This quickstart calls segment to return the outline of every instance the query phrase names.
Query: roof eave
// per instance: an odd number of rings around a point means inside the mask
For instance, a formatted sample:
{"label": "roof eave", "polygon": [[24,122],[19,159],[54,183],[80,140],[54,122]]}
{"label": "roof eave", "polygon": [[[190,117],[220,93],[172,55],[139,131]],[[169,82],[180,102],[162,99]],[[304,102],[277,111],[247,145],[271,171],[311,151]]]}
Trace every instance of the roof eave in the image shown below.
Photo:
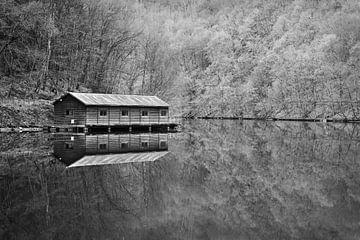
{"label": "roof eave", "polygon": [[129,107],[127,108],[131,107],[135,107],[152,108],[169,108],[168,104],[167,106],[161,105],[112,105],[108,104],[110,105],[98,104],[84,104],[85,106],[90,107]]}
{"label": "roof eave", "polygon": [[76,94],[75,96],[72,92],[69,92],[64,96],[68,95],[72,96],[74,98],[86,106],[87,106],[87,104],[77,97],[76,98]]}
{"label": "roof eave", "polygon": [[53,102],[53,106],[54,105],[57,103],[61,102],[62,100],[63,99],[69,95],[71,96],[78,101],[83,104],[86,105],[86,104],[70,92],[67,93],[63,95],[59,98]]}

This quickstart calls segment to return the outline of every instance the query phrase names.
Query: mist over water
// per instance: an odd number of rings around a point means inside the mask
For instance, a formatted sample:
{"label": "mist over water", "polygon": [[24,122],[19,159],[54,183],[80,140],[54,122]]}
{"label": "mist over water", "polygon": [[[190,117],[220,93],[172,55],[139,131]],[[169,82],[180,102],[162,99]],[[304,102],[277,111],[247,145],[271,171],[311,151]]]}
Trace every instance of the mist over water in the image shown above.
{"label": "mist over water", "polygon": [[[114,135],[95,137],[98,144],[86,148],[86,136],[74,136],[74,145],[68,145],[72,137],[37,133],[0,135],[0,239],[7,239],[252,239],[360,239],[360,129],[359,125],[315,123],[197,120],[185,122],[183,132],[156,136],[152,134]],[[71,155],[71,163],[54,157],[54,152],[57,148],[64,152],[72,150],[77,152]],[[87,165],[66,166],[85,158]],[[104,143],[109,148],[115,144],[119,147],[112,151],[103,151]],[[160,139],[156,148],[151,139]],[[141,144],[147,139],[150,144]],[[120,150],[126,147],[133,150]]]}

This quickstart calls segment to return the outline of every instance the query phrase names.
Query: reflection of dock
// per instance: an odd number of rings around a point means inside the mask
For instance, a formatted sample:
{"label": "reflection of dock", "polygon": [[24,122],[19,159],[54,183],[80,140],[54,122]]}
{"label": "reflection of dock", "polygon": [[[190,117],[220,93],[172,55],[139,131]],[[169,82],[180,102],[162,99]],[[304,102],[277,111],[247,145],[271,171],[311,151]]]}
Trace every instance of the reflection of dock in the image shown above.
{"label": "reflection of dock", "polygon": [[155,157],[161,157],[159,152],[164,153],[168,148],[168,134],[160,133],[147,133],[145,134],[115,134],[85,135],[55,135],[54,150],[54,155],[67,165],[74,165],[74,162],[84,160],[82,165],[97,165],[132,162],[148,161],[152,161],[156,160]]}

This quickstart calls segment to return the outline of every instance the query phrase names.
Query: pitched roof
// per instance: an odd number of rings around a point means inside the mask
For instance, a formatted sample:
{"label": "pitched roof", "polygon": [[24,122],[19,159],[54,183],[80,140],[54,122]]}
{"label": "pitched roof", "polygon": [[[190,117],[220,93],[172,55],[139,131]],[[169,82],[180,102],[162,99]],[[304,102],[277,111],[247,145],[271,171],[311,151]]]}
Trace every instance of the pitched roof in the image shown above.
{"label": "pitched roof", "polygon": [[109,94],[87,93],[78,93],[70,92],[66,95],[70,95],[72,96],[81,102],[86,105],[110,106],[135,106],[156,107],[168,107],[169,105],[164,101],[155,96],[131,95]]}
{"label": "pitched roof", "polygon": [[69,168],[76,167],[89,166],[100,165],[119,164],[130,163],[155,161],[163,157],[169,153],[168,151],[162,151],[158,152],[153,152],[133,153],[117,154],[95,155],[91,155],[82,157],[82,158],[69,166],[67,167]]}

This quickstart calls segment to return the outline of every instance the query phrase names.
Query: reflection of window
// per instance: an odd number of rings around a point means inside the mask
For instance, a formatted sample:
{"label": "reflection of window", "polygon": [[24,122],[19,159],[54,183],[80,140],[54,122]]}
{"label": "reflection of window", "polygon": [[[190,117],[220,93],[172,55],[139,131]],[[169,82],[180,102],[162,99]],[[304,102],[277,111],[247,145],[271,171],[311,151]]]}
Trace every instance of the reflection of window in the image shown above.
{"label": "reflection of window", "polygon": [[73,149],[73,143],[65,143],[65,149]]}
{"label": "reflection of window", "polygon": [[71,110],[67,109],[65,112],[66,115],[73,115],[73,110]]}
{"label": "reflection of window", "polygon": [[107,116],[107,111],[105,110],[100,110],[100,116]]}
{"label": "reflection of window", "polygon": [[161,116],[166,116],[167,115],[167,111],[166,110],[162,110],[161,112]]}
{"label": "reflection of window", "polygon": [[124,149],[128,148],[128,143],[121,143],[121,148]]}
{"label": "reflection of window", "polygon": [[128,110],[122,110],[121,115],[124,116],[128,116],[129,115]]}
{"label": "reflection of window", "polygon": [[167,142],[165,141],[160,141],[160,147],[166,147],[167,146]]}
{"label": "reflection of window", "polygon": [[107,149],[107,145],[105,144],[99,144],[99,149],[102,150],[106,150]]}
{"label": "reflection of window", "polygon": [[148,116],[148,111],[144,111],[146,110],[142,111],[142,116]]}
{"label": "reflection of window", "polygon": [[148,142],[141,142],[141,146],[144,148],[147,148],[148,146]]}

